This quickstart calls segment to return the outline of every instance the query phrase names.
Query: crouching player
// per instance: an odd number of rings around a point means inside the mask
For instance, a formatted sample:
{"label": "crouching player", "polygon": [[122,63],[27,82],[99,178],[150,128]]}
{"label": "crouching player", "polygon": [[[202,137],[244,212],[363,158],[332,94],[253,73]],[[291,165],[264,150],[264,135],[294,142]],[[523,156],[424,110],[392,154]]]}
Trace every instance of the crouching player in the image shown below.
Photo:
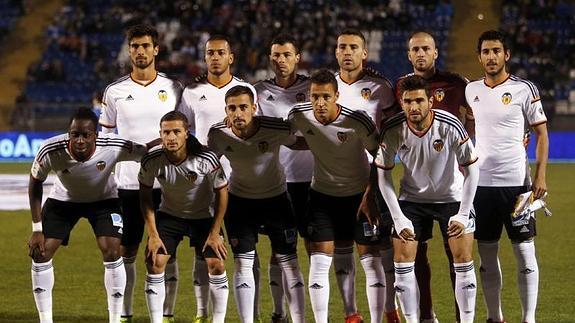
{"label": "crouching player", "polygon": [[[119,322],[122,307],[126,278],[120,247],[123,225],[115,180],[111,174],[117,162],[124,161],[138,161],[146,152],[146,147],[117,137],[113,134],[97,135],[98,118],[90,109],[84,108],[78,110],[70,119],[68,133],[50,138],[43,144],[33,162],[29,183],[29,197],[33,223],[33,232],[28,242],[29,254],[32,259],[32,286],[35,300],[41,323],[52,323],[52,291],[54,283],[54,275],[52,259],[60,245],[67,245],[70,232],[81,217],[87,217],[95,234],[98,246],[102,252],[105,270],[104,279],[108,300],[109,322]],[[49,197],[42,208],[42,185],[51,171],[55,171],[57,177]]]}
{"label": "crouching player", "polygon": [[[229,289],[224,262],[227,255],[221,228],[228,200],[227,180],[216,155],[198,142],[188,131],[188,121],[183,113],[171,110],[160,119],[160,134],[162,146],[152,150],[142,158],[141,167],[139,175],[141,208],[145,218],[148,239],[146,251],[147,275],[145,285],[145,291],[151,323],[162,323],[165,292],[164,270],[171,255],[175,254],[177,248],[183,237],[189,237],[191,246],[196,247],[196,253],[202,254],[206,258],[209,274],[210,295],[213,302],[213,322],[224,322],[226,313]],[[153,207],[152,188],[155,177],[161,185],[162,197],[159,209],[155,213]],[[210,209],[215,197],[215,208],[213,216]]]}
{"label": "crouching player", "polygon": [[[394,222],[394,239],[395,287],[407,323],[419,322],[419,294],[414,269],[414,264],[418,242],[430,239],[434,220],[439,222],[443,238],[447,240],[454,258],[454,266],[456,275],[455,290],[456,298],[460,311],[461,322],[473,322],[476,292],[476,278],[472,259],[473,229],[472,205],[478,180],[478,172],[474,148],[461,122],[455,117],[440,110],[431,110],[433,99],[426,81],[421,76],[411,76],[404,79],[400,86],[400,101],[403,112],[389,119],[382,128],[380,139],[381,148],[376,159],[379,176],[379,186],[389,208]],[[399,203],[395,194],[391,173],[397,153],[405,168],[400,187]]]}

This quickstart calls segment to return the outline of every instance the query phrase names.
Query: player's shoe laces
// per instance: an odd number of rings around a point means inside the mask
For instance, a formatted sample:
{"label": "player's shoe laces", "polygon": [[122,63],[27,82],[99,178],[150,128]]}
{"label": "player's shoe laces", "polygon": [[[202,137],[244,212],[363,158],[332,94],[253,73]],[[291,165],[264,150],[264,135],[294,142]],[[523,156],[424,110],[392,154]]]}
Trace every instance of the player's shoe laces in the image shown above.
{"label": "player's shoe laces", "polygon": [[195,323],[209,323],[209,321],[208,317],[198,316],[196,316],[193,320],[192,322]]}
{"label": "player's shoe laces", "polygon": [[175,320],[173,316],[164,316],[162,322],[163,323],[175,323]]}
{"label": "player's shoe laces", "polygon": [[351,315],[350,315],[345,318],[345,323],[362,323],[364,322],[362,317],[359,313],[355,313]]}
{"label": "player's shoe laces", "polygon": [[132,323],[132,316],[124,316],[120,318],[120,323]]}
{"label": "player's shoe laces", "polygon": [[398,310],[394,310],[396,311],[386,312],[385,314],[387,323],[401,323],[400,315]]}
{"label": "player's shoe laces", "polygon": [[289,320],[287,315],[285,316],[280,315],[282,314],[272,313],[271,318],[271,323],[289,323]]}

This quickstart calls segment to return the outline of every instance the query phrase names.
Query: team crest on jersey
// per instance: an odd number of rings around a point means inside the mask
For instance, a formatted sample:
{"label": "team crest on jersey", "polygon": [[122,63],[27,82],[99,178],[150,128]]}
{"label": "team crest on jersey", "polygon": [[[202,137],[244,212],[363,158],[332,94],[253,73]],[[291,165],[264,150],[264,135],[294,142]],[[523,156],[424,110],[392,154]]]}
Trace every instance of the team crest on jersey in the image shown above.
{"label": "team crest on jersey", "polygon": [[99,171],[103,171],[104,170],[106,166],[106,162],[104,161],[99,161],[96,163],[96,167]]}
{"label": "team crest on jersey", "polygon": [[340,143],[341,141],[342,143],[347,141],[348,137],[347,133],[345,132],[337,132],[337,137],[339,141],[340,139]]}
{"label": "team crest on jersey", "polygon": [[433,142],[433,147],[437,152],[441,152],[443,149],[444,148],[444,144],[443,140],[439,139],[438,139]]}
{"label": "team crest on jersey", "polygon": [[195,182],[198,176],[198,174],[197,173],[193,171],[190,171],[186,173],[185,176],[187,180],[193,183],[194,182]]}
{"label": "team crest on jersey", "polygon": [[160,90],[158,93],[158,97],[160,100],[160,101],[164,102],[168,99],[168,95],[166,91],[164,90]]}
{"label": "team crest on jersey", "polygon": [[444,98],[445,97],[445,93],[444,89],[440,88],[437,88],[434,93],[434,97],[437,102],[441,102]]}
{"label": "team crest on jersey", "polygon": [[368,100],[370,99],[371,93],[371,89],[367,88],[363,88],[361,91],[361,95],[363,99]]}
{"label": "team crest on jersey", "polygon": [[511,93],[507,92],[502,95],[501,99],[503,103],[504,104],[506,105],[510,103],[512,99],[512,97]]}
{"label": "team crest on jersey", "polygon": [[258,150],[262,153],[268,152],[269,146],[268,142],[264,141],[258,143]]}
{"label": "team crest on jersey", "polygon": [[303,93],[297,93],[296,96],[296,101],[297,103],[301,103],[305,102],[305,94]]}

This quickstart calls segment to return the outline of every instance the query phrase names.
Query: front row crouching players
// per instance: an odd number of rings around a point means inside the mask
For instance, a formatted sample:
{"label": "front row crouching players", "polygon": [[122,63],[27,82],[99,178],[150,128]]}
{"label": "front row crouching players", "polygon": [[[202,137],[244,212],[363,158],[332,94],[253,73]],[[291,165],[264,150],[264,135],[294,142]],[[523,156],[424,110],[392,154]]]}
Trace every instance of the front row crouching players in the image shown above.
{"label": "front row crouching players", "polygon": [[303,149],[308,148],[302,140],[298,140],[291,130],[289,124],[280,119],[267,117],[255,117],[256,107],[252,90],[246,86],[236,86],[227,91],[225,98],[225,109],[230,126],[223,122],[212,126],[208,135],[208,146],[220,156],[224,155],[230,161],[231,169],[229,203],[225,218],[226,229],[235,259],[234,287],[239,316],[242,322],[254,322],[254,313],[255,285],[253,270],[257,237],[260,227],[263,226],[271,241],[272,250],[282,271],[284,288],[293,322],[305,322],[305,295],[304,282],[297,259],[297,231],[295,219],[287,193],[287,187],[283,168],[279,162],[279,149],[282,144],[295,149]]}
{"label": "front row crouching players", "polygon": [[[152,323],[161,323],[165,293],[164,271],[170,256],[174,255],[179,244],[183,237],[189,237],[191,246],[195,246],[197,250],[201,250],[208,264],[210,296],[213,303],[213,322],[225,322],[227,303],[229,290],[224,261],[227,255],[227,251],[223,237],[221,227],[228,200],[227,180],[217,156],[198,142],[188,131],[188,121],[183,113],[176,111],[171,111],[163,116],[160,121],[160,135],[163,146],[152,150],[143,157],[139,175],[141,208],[144,215],[149,238],[147,243],[146,254],[147,275],[145,285],[145,295]],[[162,199],[156,215],[153,208],[153,199],[152,188],[155,178],[159,181],[162,194]],[[215,197],[215,208],[213,216],[209,209]]]}
{"label": "front row crouching players", "polygon": [[[119,323],[122,308],[126,278],[120,247],[123,225],[115,180],[111,174],[117,162],[124,161],[139,161],[146,151],[146,147],[117,137],[112,134],[106,134],[99,137],[97,133],[98,118],[90,109],[85,108],[77,111],[71,118],[68,133],[49,138],[41,147],[32,165],[29,184],[29,195],[33,224],[33,232],[29,240],[29,254],[32,259],[32,288],[41,323],[52,323],[52,291],[54,283],[54,275],[52,259],[60,245],[67,245],[70,232],[81,217],[85,217],[90,221],[103,257],[105,270],[104,279],[108,302],[109,322]],[[52,169],[57,176],[49,197],[42,208],[42,184]]]}
{"label": "front row crouching players", "polygon": [[314,156],[314,171],[310,190],[308,211],[310,250],[309,290],[315,321],[319,323],[328,323],[329,285],[329,272],[334,252],[334,242],[355,240],[366,277],[366,290],[372,322],[381,322],[383,316],[385,292],[385,278],[378,247],[381,243],[376,226],[379,222],[379,216],[371,212],[360,212],[360,205],[365,205],[363,198],[369,183],[370,167],[365,149],[375,154],[377,147],[377,133],[375,125],[369,116],[362,110],[353,111],[336,103],[338,96],[338,85],[333,72],[321,70],[312,75],[310,89],[311,103],[297,104],[288,115],[289,122],[302,133]]}
{"label": "front row crouching players", "polygon": [[[473,322],[475,309],[476,281],[472,257],[473,233],[472,205],[479,176],[474,148],[461,122],[451,114],[438,110],[431,110],[433,99],[426,81],[421,76],[409,76],[400,83],[401,104],[403,112],[391,118],[384,124],[380,138],[381,147],[376,162],[378,169],[380,190],[390,210],[394,224],[394,237],[395,287],[407,323],[419,323],[419,293],[414,268],[418,241],[425,241],[431,238],[433,221],[438,220],[443,237],[447,240],[453,256],[456,276],[455,283],[455,291],[461,322]],[[395,194],[391,175],[396,154],[400,158],[404,166],[404,175],[401,181],[399,203]]]}

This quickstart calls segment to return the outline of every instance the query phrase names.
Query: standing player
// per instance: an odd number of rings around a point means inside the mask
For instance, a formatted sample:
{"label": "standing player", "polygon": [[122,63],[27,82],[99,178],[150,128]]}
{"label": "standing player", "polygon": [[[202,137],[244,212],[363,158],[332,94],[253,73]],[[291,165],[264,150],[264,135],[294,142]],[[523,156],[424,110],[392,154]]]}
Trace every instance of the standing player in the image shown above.
{"label": "standing player", "polygon": [[[413,67],[413,72],[400,78],[396,85],[396,98],[401,102],[401,95],[399,91],[400,84],[407,76],[418,75],[425,79],[433,95],[432,109],[439,109],[449,112],[458,118],[465,126],[466,130],[470,137],[474,137],[474,124],[472,111],[465,100],[465,88],[468,81],[457,74],[438,70],[435,65],[439,54],[436,45],[434,37],[426,32],[414,32],[408,40],[407,56]],[[420,292],[420,309],[421,317],[424,322],[434,322],[435,316],[432,305],[431,286],[431,271],[427,255],[427,241],[418,240],[418,250],[415,262],[415,270]],[[445,241],[444,248],[450,264],[450,276],[452,283],[452,288],[455,288],[455,274],[452,257],[449,245]],[[457,320],[459,320],[459,311],[455,302]]]}
{"label": "standing player", "polygon": [[281,145],[296,145],[296,137],[292,134],[289,124],[279,118],[255,117],[256,107],[252,90],[245,86],[235,86],[226,93],[225,99],[226,105],[225,109],[231,128],[224,121],[211,127],[208,137],[209,146],[220,155],[225,155],[230,162],[232,170],[230,177],[230,196],[225,221],[228,237],[234,253],[235,265],[234,280],[236,301],[241,322],[254,322],[254,292],[255,284],[253,270],[257,237],[261,225],[271,241],[272,250],[282,271],[284,286],[293,322],[305,322],[305,299],[304,282],[297,259],[297,229],[288,195],[284,172],[279,162],[279,149]]}
{"label": "standing player", "polygon": [[[404,112],[390,119],[383,126],[380,141],[381,148],[376,163],[379,168],[379,186],[389,208],[394,222],[394,240],[395,288],[398,294],[407,323],[419,323],[419,292],[414,268],[418,242],[430,239],[432,235],[433,221],[438,220],[444,240],[447,240],[453,256],[456,275],[456,300],[459,305],[461,322],[472,323],[474,319],[476,287],[476,281],[472,256],[473,234],[466,232],[466,228],[472,220],[471,210],[479,175],[473,146],[463,126],[455,116],[440,110],[432,111],[433,96],[425,80],[419,76],[409,76],[400,83],[401,103]],[[391,172],[397,154],[404,165],[404,175],[401,181],[399,203],[395,194]],[[458,168],[462,168],[463,176]]]}
{"label": "standing player", "polygon": [[[337,45],[335,53],[339,66],[339,71],[336,75],[339,93],[338,103],[351,109],[361,109],[367,112],[379,130],[383,121],[398,111],[396,106],[391,83],[384,77],[368,69],[364,69],[364,62],[368,56],[367,45],[363,33],[352,29],[346,29],[340,33],[337,39]],[[353,241],[348,241],[336,245],[334,259],[334,266],[339,288],[343,298],[346,314],[352,318],[357,312],[357,307],[355,299],[355,260],[353,256]],[[393,286],[394,279],[393,272],[393,251],[389,235],[391,231],[391,225],[390,221],[379,230],[383,234],[381,256],[375,260],[381,259],[386,274],[386,286]],[[385,312],[388,322],[399,322],[399,317],[395,300],[395,292],[393,288],[386,288]],[[383,201],[377,193],[382,211],[387,211]],[[386,213],[384,218],[390,218]]]}
{"label": "standing player", "polygon": [[[534,217],[514,219],[510,216],[514,209],[517,198],[520,194],[531,191],[534,199],[542,198],[547,190],[546,171],[549,144],[545,116],[537,88],[533,83],[510,74],[506,71],[506,64],[510,57],[510,52],[507,46],[504,35],[496,31],[486,31],[479,37],[477,48],[479,60],[485,72],[483,79],[469,83],[466,89],[466,98],[474,112],[476,123],[476,136],[477,150],[481,157],[479,164],[480,176],[474,204],[477,216],[476,222],[477,226],[475,236],[478,241],[478,249],[481,261],[481,278],[489,322],[503,322],[500,293],[502,288],[502,279],[498,256],[499,241],[504,225],[512,245],[517,262],[517,276],[520,296],[523,312],[522,322],[534,323],[538,291],[539,273],[535,252],[534,239],[536,232]],[[524,128],[527,123],[536,133],[536,166],[533,182],[531,182],[529,165],[523,144]]]}
{"label": "standing player", "polygon": [[[314,171],[310,190],[308,211],[310,250],[309,290],[315,321],[321,323],[328,322],[329,284],[329,275],[335,244],[355,240],[366,277],[367,293],[372,322],[382,322],[384,297],[380,287],[384,286],[384,273],[379,257],[379,247],[381,240],[377,231],[380,215],[360,211],[360,206],[367,205],[364,199],[372,195],[368,190],[370,167],[365,150],[375,153],[377,146],[377,133],[375,125],[366,112],[360,110],[354,111],[337,104],[338,94],[338,86],[334,75],[325,69],[312,74],[310,89],[311,102],[298,105],[292,109],[288,117],[293,126],[303,134],[314,156]],[[362,318],[356,313],[345,319],[349,322],[359,322]]]}
{"label": "standing player", "polygon": [[[285,34],[281,34],[272,39],[270,51],[270,64],[275,74],[274,78],[259,82],[254,85],[260,98],[257,112],[261,115],[286,119],[290,110],[295,104],[306,102],[309,89],[309,78],[297,73],[297,65],[300,59],[299,45],[293,36]],[[294,150],[281,146],[280,151],[280,162],[285,170],[288,191],[296,218],[299,235],[305,240],[307,250],[307,225],[305,219],[306,215],[308,192],[313,169],[313,155],[309,150],[305,151]],[[270,287],[273,300],[272,322],[284,322],[286,315],[284,311],[284,292],[283,288],[281,270],[274,255],[270,257],[269,273]]]}
{"label": "standing player", "polygon": [[[81,217],[86,217],[92,226],[99,247],[103,256],[105,270],[104,279],[108,302],[109,322],[119,323],[126,281],[126,275],[120,252],[120,244],[123,228],[123,224],[115,181],[111,174],[117,162],[128,160],[140,160],[146,151],[146,147],[111,135],[97,136],[98,119],[91,109],[79,109],[71,118],[68,133],[50,138],[41,147],[32,166],[29,185],[29,194],[33,232],[29,240],[29,254],[32,259],[32,288],[41,323],[52,323],[52,291],[54,283],[54,275],[52,259],[60,245],[67,245],[70,232]],[[42,196],[42,185],[51,171],[55,171],[57,177],[49,197],[41,210]]]}
{"label": "standing player", "polygon": [[[188,123],[185,115],[177,111],[170,111],[162,117],[160,123],[160,136],[164,146],[149,152],[143,157],[139,174],[141,206],[145,219],[149,238],[146,251],[148,272],[145,287],[146,298],[152,323],[160,323],[162,319],[164,299],[164,270],[170,256],[175,254],[179,242],[186,236],[190,238],[190,245],[201,251],[209,269],[209,288],[213,306],[213,317],[212,322],[223,323],[225,319],[229,289],[224,263],[227,253],[221,228],[228,200],[226,177],[215,154],[204,147],[188,132]],[[162,201],[156,215],[153,207],[153,197],[152,188],[155,178],[160,182],[162,193]],[[215,197],[215,208],[213,216],[209,210]]]}
{"label": "standing player", "polygon": [[[130,28],[127,33],[132,72],[109,85],[104,92],[100,122],[104,133],[116,131],[120,136],[136,142],[147,142],[157,137],[156,128],[159,120],[166,113],[176,108],[181,95],[181,86],[178,82],[168,78],[163,74],[158,72],[155,67],[155,58],[159,53],[158,32],[150,25],[137,25]],[[116,170],[116,177],[118,181],[118,194],[121,201],[124,218],[124,234],[122,238],[122,251],[127,277],[126,289],[122,314],[123,322],[131,322],[133,313],[133,294],[136,278],[136,266],[135,262],[139,245],[143,236],[144,220],[139,207],[139,184],[137,179],[139,164],[135,162],[127,162],[119,164]],[[167,294],[164,312],[166,316],[166,321],[173,321],[173,314],[176,298],[179,273],[178,267],[174,256],[166,271],[167,280],[166,289]],[[160,189],[155,189],[153,195],[157,207],[160,199]]]}
{"label": "standing player", "polygon": [[[178,110],[185,114],[189,122],[190,130],[202,144],[207,145],[208,133],[211,126],[222,121],[226,117],[225,106],[225,95],[228,90],[237,85],[249,86],[257,97],[255,89],[249,84],[231,74],[231,66],[234,61],[234,56],[230,43],[225,36],[215,35],[208,39],[205,45],[205,61],[207,68],[207,74],[185,88],[182,97],[182,101]],[[208,270],[206,262],[201,255],[201,250],[196,250],[193,275],[196,301],[197,306],[196,323],[207,322],[209,313],[209,297]],[[257,286],[256,290],[255,315],[259,318],[259,267],[258,258],[256,253],[256,263],[254,270]],[[230,168],[228,160],[223,158],[221,162],[226,175],[230,175]]]}

